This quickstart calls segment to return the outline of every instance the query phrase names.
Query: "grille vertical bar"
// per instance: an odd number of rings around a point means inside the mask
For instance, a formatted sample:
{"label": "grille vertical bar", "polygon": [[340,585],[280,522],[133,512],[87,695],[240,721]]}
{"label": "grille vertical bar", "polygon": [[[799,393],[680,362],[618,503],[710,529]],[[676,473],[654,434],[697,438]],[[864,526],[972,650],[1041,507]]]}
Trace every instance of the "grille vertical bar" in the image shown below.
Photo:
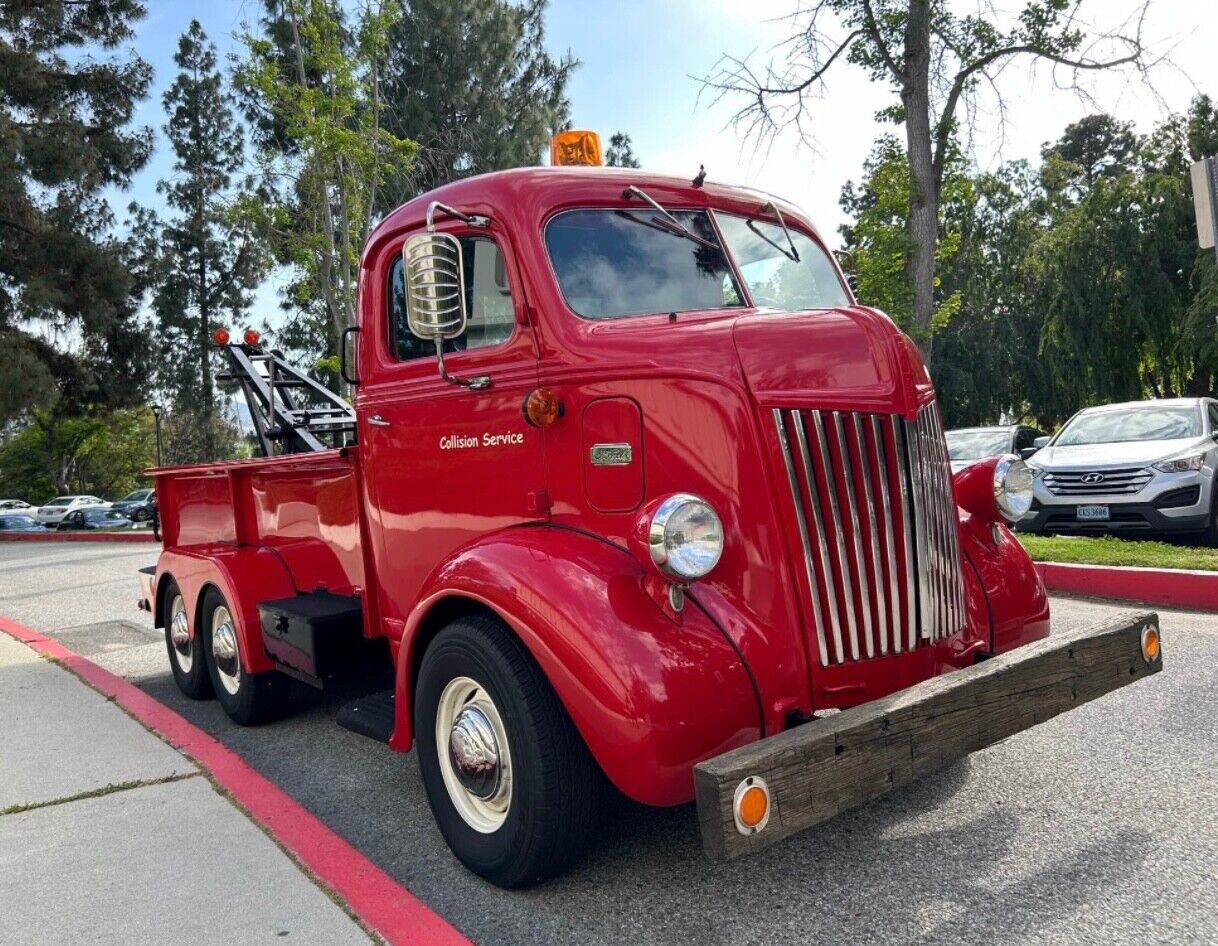
{"label": "grille vertical bar", "polygon": [[956,513],[943,432],[937,406],[931,403],[911,422],[892,415],[776,409],[772,411],[794,508],[807,583],[808,609],[816,631],[819,657],[823,666],[902,652],[956,634],[965,624],[964,590]]}

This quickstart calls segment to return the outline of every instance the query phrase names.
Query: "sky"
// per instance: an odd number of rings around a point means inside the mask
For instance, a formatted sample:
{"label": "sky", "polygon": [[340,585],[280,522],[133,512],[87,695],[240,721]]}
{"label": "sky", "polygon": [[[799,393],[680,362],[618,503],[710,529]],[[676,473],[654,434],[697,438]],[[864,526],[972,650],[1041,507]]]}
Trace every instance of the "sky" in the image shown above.
{"label": "sky", "polygon": [[[893,101],[891,91],[845,61],[834,65],[825,94],[810,104],[809,141],[786,132],[764,146],[742,138],[730,124],[739,99],[713,103],[701,83],[725,54],[745,59],[756,68],[781,55],[780,45],[791,32],[786,19],[800,0],[549,0],[546,43],[553,56],[570,53],[581,62],[569,85],[572,124],[600,132],[605,141],[616,130],[628,132],[644,169],[692,177],[703,164],[711,180],[755,186],[787,198],[806,210],[831,245],[838,243],[837,228],[845,219],[837,204],[844,183],[859,179],[863,163],[877,136],[895,130],[874,120],[876,112]],[[1087,87],[1090,101],[1055,86],[1051,70],[1014,61],[997,80],[1007,107],[1001,123],[991,97],[972,135],[971,155],[987,171],[1012,158],[1037,159],[1043,143],[1057,139],[1065,125],[1095,110],[1107,110],[1146,133],[1170,111],[1182,111],[1199,91],[1218,96],[1218,3],[1213,0],[1152,0],[1143,31],[1154,53],[1171,57],[1152,72],[1153,89],[1129,75],[1098,73]],[[240,48],[237,37],[244,21],[255,21],[262,6],[257,0],[215,0],[199,5],[172,0],[146,0],[148,15],[138,26],[134,45],[155,69],[153,93],[138,109],[135,121],[157,127],[158,147],[150,164],[114,202],[119,209],[132,199],[157,207],[156,181],[172,173],[172,160],[159,127],[164,121],[161,97],[176,72],[172,60],[178,37],[194,15],[224,56]],[[1138,4],[1133,0],[1092,0],[1083,10],[1105,23],[1123,20]],[[260,317],[276,305],[273,279],[258,295]],[[977,3],[956,3],[965,12]],[[998,8],[1019,8],[1012,0]]]}

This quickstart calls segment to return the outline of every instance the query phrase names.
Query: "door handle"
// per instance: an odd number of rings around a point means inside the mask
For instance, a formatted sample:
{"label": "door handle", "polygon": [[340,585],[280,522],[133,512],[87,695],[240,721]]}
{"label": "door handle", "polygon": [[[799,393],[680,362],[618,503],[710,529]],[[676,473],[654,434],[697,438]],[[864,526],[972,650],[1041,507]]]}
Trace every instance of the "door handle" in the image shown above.
{"label": "door handle", "polygon": [[368,416],[368,423],[373,426],[384,427],[390,426],[390,421],[385,420],[380,414]]}

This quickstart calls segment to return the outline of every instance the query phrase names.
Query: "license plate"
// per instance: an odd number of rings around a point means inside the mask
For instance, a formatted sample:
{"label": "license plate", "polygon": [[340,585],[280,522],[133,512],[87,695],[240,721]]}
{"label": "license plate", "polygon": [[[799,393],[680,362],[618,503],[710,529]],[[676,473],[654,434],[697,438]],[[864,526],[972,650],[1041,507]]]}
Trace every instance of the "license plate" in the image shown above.
{"label": "license plate", "polygon": [[1079,505],[1076,510],[1076,516],[1077,520],[1088,521],[1106,521],[1110,519],[1109,506],[1104,504],[1091,504],[1089,505]]}

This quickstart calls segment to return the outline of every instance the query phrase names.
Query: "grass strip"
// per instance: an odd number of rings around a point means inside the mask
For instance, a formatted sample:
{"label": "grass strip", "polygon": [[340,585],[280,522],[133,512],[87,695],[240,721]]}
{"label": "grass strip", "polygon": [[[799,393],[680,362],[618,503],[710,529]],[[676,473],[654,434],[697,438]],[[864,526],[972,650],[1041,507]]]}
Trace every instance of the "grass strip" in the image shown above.
{"label": "grass strip", "polygon": [[1021,533],[1017,536],[1034,561],[1117,566],[1218,571],[1218,548],[1191,547],[1154,541],[1133,541],[1111,536],[1088,537],[1078,536],[1045,536]]}

